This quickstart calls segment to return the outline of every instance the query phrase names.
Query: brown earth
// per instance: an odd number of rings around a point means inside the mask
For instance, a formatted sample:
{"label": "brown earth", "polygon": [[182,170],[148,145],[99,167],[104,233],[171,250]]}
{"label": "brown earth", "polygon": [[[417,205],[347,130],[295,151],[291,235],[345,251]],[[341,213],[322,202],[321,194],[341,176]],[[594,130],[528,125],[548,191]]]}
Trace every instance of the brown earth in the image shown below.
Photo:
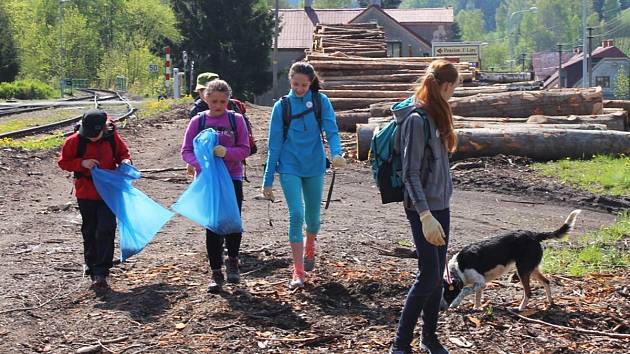
{"label": "brown earth", "polygon": [[[384,255],[412,243],[404,213],[399,205],[381,205],[366,164],[357,161],[338,174],[331,207],[323,212],[317,266],[303,290],[289,290],[290,264],[285,203],[281,200],[269,207],[259,196],[264,151],[248,159],[249,183],[245,183],[244,222],[246,230],[242,249],[242,284],[227,286],[221,295],[206,294],[208,274],[202,228],[178,215],[170,221],[143,252],[113,269],[110,292],[95,296],[82,274],[81,221],[71,189],[71,179],[55,165],[57,152],[32,152],[0,150],[0,270],[0,353],[69,353],[83,347],[96,345],[105,353],[385,353],[389,347],[407,289],[412,284],[416,266],[413,259]],[[550,230],[560,226],[569,212],[577,207],[587,209],[578,219],[576,235],[615,222],[610,203],[599,203],[600,198],[535,176],[519,158],[500,157],[484,160],[482,164],[454,167],[456,187],[453,203],[450,254],[473,241],[508,229]],[[455,353],[622,353],[630,340],[579,332],[531,323],[508,311],[521,300],[521,286],[505,279],[492,284],[484,294],[485,311],[472,311],[470,301],[440,318],[440,338]],[[627,316],[630,310],[627,270],[611,274],[581,278],[550,276],[556,305],[549,307],[538,283],[525,316],[566,327],[577,327],[617,334],[630,332]],[[133,121],[120,132],[131,148],[135,164],[141,169],[183,167],[178,151],[187,121],[184,110],[180,108],[155,118]],[[146,173],[136,186],[165,206],[171,205],[189,184],[182,172]],[[249,111],[263,151],[269,108],[250,106]],[[352,148],[353,135],[343,135],[344,146]]]}

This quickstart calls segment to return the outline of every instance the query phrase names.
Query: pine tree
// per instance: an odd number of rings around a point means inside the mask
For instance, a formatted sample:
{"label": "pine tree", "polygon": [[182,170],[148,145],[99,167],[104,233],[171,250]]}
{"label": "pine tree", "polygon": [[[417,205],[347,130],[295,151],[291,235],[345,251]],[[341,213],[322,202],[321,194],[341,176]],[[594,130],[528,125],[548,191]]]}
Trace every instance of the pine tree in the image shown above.
{"label": "pine tree", "polygon": [[[402,0],[382,0],[381,3],[381,7],[385,9],[387,9],[398,8]],[[358,2],[361,7],[365,7],[369,6],[370,2],[369,0],[359,0]]]}
{"label": "pine tree", "polygon": [[196,73],[208,71],[217,73],[232,86],[235,95],[241,98],[251,99],[254,95],[264,93],[272,83],[270,70],[271,62],[270,53],[272,45],[274,26],[273,12],[269,8],[265,0],[221,0],[211,1],[201,0],[173,0],[173,5],[179,24],[180,31],[185,37],[182,42],[175,46],[175,52],[188,51],[191,60],[195,60],[195,69]]}
{"label": "pine tree", "polygon": [[7,14],[4,7],[0,4],[0,26],[3,30],[0,33],[0,82],[9,82],[14,80],[19,70],[18,57],[13,35]]}

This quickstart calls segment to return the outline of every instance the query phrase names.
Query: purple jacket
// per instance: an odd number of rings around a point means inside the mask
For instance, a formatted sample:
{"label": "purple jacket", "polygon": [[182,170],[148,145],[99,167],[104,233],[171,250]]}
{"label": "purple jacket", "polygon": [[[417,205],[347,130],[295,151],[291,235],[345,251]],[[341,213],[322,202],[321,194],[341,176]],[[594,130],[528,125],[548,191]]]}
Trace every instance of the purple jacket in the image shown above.
{"label": "purple jacket", "polygon": [[191,119],[186,130],[183,143],[181,149],[181,155],[184,161],[195,167],[197,174],[202,170],[194,154],[193,140],[199,132],[199,120],[201,115],[205,113],[205,128],[212,128],[216,130],[218,134],[219,144],[224,146],[227,150],[224,161],[231,177],[235,180],[242,180],[243,174],[243,161],[249,154],[250,150],[248,132],[245,121],[241,114],[235,113],[236,126],[238,142],[235,138],[226,110],[221,116],[213,117],[208,110],[200,113]]}

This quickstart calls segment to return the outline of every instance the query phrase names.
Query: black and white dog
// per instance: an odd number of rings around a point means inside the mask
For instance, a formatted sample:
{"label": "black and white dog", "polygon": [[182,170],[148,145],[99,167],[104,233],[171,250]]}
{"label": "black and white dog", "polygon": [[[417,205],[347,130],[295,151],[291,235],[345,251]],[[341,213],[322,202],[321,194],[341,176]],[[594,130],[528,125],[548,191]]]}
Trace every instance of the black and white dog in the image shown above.
{"label": "black and white dog", "polygon": [[551,305],[552,300],[549,280],[545,278],[538,268],[541,262],[543,254],[541,242],[548,239],[559,239],[568,234],[575,225],[576,217],[582,211],[578,209],[571,212],[562,226],[554,232],[513,231],[477,242],[466,247],[452,257],[448,263],[447,279],[444,280],[444,286],[441,309],[445,310],[449,307],[457,307],[464,297],[474,292],[476,294],[475,303],[475,309],[481,308],[481,296],[487,282],[494,280],[515,267],[524,289],[524,296],[519,308],[519,312],[525,308],[531,295],[530,276],[542,282],[546,292],[547,299]]}

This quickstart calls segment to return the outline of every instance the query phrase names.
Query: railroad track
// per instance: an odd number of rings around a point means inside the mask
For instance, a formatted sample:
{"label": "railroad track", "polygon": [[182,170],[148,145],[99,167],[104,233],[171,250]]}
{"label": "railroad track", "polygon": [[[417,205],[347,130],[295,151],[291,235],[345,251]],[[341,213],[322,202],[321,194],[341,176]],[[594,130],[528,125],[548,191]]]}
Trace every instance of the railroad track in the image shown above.
{"label": "railroad track", "polygon": [[[136,111],[127,99],[115,91],[98,89],[80,89],[92,95],[87,97],[73,98],[65,101],[73,101],[92,100],[94,108],[100,108],[106,111],[113,121],[121,121],[132,115]],[[77,116],[68,119],[34,127],[4,133],[0,133],[0,139],[5,138],[9,138],[14,139],[47,132],[64,127],[73,127],[77,122],[81,120],[82,116]],[[58,106],[64,106],[60,103],[58,104],[48,105],[41,107],[21,107],[28,111],[32,111],[40,109],[45,109]],[[74,132],[69,130],[63,135],[68,136]],[[116,101],[111,104],[107,102],[115,99]],[[0,115],[3,113],[0,110]]]}
{"label": "railroad track", "polygon": [[[91,89],[77,89],[88,94],[87,96],[76,97],[60,100],[56,103],[50,104],[28,104],[20,105],[0,106],[0,117],[10,115],[30,112],[48,109],[52,108],[65,107],[67,102],[86,101],[91,101],[95,98],[93,97],[100,91]],[[109,94],[101,99],[102,100],[114,99],[118,97],[113,94]],[[110,92],[108,91],[102,91],[105,92]]]}

